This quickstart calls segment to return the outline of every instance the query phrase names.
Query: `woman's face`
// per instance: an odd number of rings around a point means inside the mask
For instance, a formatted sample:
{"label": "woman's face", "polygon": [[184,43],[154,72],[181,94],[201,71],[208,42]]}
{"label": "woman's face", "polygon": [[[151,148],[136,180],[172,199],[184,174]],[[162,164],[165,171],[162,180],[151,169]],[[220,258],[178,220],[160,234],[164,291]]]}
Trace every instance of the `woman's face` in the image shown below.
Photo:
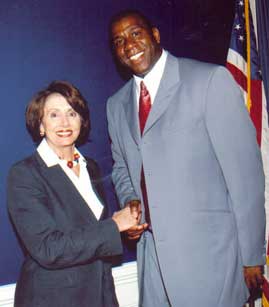
{"label": "woman's face", "polygon": [[70,106],[65,98],[61,94],[55,93],[48,96],[45,102],[44,109],[44,115],[41,121],[40,132],[45,134],[45,137],[49,145],[56,153],[60,153],[60,152],[68,147],[73,147],[75,142],[80,134],[81,124],[81,119],[79,114]]}

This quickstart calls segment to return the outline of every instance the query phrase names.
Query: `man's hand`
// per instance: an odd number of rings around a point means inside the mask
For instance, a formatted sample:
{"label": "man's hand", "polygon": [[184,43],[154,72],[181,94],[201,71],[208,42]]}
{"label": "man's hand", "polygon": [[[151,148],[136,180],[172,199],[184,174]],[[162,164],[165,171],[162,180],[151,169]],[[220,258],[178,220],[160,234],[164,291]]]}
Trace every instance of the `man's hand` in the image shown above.
{"label": "man's hand", "polygon": [[128,229],[125,233],[127,234],[127,238],[130,240],[138,240],[143,232],[148,228],[148,224],[146,223],[142,223],[144,224],[140,224],[132,227]]}
{"label": "man's hand", "polygon": [[249,267],[244,267],[244,275],[245,281],[249,290],[262,288],[261,287],[263,283],[263,266],[251,266]]}
{"label": "man's hand", "polygon": [[142,212],[141,209],[141,204],[139,200],[133,200],[125,204],[125,207],[129,207],[131,211],[132,214],[137,217],[137,225],[134,226],[130,228],[126,231],[127,237],[130,240],[138,240],[143,232],[148,228],[148,224],[146,223],[140,224]]}

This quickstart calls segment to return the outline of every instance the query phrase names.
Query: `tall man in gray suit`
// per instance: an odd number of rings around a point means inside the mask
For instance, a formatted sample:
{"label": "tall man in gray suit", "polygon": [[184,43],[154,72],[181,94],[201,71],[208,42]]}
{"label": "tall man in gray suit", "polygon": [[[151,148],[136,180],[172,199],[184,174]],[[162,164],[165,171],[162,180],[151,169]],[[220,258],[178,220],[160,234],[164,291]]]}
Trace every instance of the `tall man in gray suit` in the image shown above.
{"label": "tall man in gray suit", "polygon": [[108,100],[107,112],[114,164],[112,176],[121,206],[131,206],[132,210],[142,211],[137,226],[128,232],[129,238],[137,240],[137,255],[139,279],[140,306],[145,307],[241,307],[248,298],[248,288],[260,286],[262,279],[262,268],[265,258],[264,238],[265,224],[264,199],[264,176],[260,153],[256,140],[256,134],[246,109],[239,89],[230,74],[222,67],[188,59],[176,58],[160,47],[160,33],[143,15],[135,11],[126,11],[118,14],[111,22],[111,39],[116,58],[133,73],[133,78]]}

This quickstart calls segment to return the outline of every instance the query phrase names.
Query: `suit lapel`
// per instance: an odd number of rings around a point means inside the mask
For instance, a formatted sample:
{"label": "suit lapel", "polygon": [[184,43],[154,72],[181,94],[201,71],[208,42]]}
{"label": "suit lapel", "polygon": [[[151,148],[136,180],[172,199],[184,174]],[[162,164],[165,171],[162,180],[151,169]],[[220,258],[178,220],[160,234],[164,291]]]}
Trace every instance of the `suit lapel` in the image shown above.
{"label": "suit lapel", "polygon": [[135,83],[133,79],[133,78],[128,82],[127,87],[128,87],[126,92],[124,96],[122,97],[123,105],[125,112],[128,125],[132,136],[137,145],[141,139],[140,135],[140,131],[138,119],[138,110],[136,100],[135,87]]}
{"label": "suit lapel", "polygon": [[[165,111],[173,99],[175,91],[178,90],[181,83],[181,80],[179,72],[179,63],[178,59],[170,54],[168,54],[164,72],[156,95],[155,100],[146,123],[143,134],[144,136],[147,132],[161,116]],[[137,145],[141,139],[138,118],[138,110],[136,101],[135,90],[135,83],[133,78],[126,85],[127,89],[122,97],[122,101],[126,116],[127,122],[133,138]]]}
{"label": "suit lapel", "polygon": [[181,81],[179,71],[179,64],[178,59],[170,54],[168,54],[167,60],[162,78],[156,95],[155,100],[146,123],[143,134],[144,136],[147,132],[161,116],[165,111],[173,99],[175,91],[179,88]]}

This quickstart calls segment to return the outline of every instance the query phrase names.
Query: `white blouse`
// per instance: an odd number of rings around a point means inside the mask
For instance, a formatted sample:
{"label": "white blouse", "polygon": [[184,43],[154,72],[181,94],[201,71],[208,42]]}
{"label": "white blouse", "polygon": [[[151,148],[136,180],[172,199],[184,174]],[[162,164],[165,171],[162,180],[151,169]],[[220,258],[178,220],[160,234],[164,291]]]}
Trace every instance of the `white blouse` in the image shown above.
{"label": "white blouse", "polygon": [[68,177],[72,182],[88,205],[97,219],[98,221],[103,211],[103,206],[96,195],[93,189],[87,169],[87,163],[85,159],[79,151],[75,147],[75,153],[78,153],[80,157],[78,162],[80,167],[80,173],[78,177],[67,165],[65,160],[61,160],[53,150],[49,146],[45,138],[41,142],[37,148],[39,154],[48,167],[51,167],[59,164]]}

